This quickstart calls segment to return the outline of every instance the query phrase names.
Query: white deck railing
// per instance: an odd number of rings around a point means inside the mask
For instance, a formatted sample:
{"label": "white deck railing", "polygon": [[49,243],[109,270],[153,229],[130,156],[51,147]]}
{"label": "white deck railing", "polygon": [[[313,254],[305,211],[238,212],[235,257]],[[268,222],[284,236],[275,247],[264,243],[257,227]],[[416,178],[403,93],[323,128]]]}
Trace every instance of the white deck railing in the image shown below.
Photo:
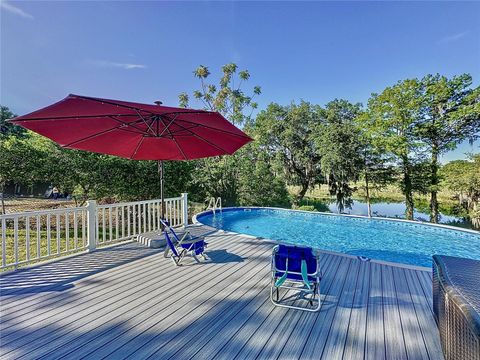
{"label": "white deck railing", "polygon": [[[65,208],[52,210],[36,211],[0,215],[1,261],[1,269],[15,268],[21,265],[28,264],[81,251],[93,251],[98,247],[133,239],[137,235],[141,233],[160,229],[160,219],[161,203],[159,199],[152,200],[102,205],[97,205],[95,201],[89,201],[85,207]],[[165,212],[164,216],[172,226],[187,226],[188,222],[187,194],[183,193],[180,197],[165,199]]]}

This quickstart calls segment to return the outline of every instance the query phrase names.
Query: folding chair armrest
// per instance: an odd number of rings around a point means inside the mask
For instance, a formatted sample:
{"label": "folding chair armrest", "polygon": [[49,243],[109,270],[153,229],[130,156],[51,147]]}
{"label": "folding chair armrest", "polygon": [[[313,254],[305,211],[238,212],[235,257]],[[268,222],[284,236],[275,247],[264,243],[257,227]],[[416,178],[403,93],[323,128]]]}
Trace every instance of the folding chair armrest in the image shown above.
{"label": "folding chair armrest", "polygon": [[[194,244],[201,241],[205,241],[205,238],[202,236],[193,236],[188,232],[183,235],[178,244],[179,245],[183,245]],[[190,239],[186,239],[187,236],[190,236]]]}
{"label": "folding chair armrest", "polygon": [[186,237],[191,237],[191,235],[189,231],[186,231],[181,238],[178,243],[179,244],[184,243],[184,241],[188,238]]}

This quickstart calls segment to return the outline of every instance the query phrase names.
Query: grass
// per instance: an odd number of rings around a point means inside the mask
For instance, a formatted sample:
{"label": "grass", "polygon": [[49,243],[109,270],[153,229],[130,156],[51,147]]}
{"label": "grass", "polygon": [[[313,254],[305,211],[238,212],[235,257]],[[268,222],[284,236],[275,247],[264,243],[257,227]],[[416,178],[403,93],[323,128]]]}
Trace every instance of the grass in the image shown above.
{"label": "grass", "polygon": [[[57,200],[41,198],[25,197],[18,197],[16,198],[5,198],[4,201],[5,209],[5,213],[9,213],[29,211],[47,210],[60,208],[71,207],[76,207],[74,200],[59,199]],[[2,213],[2,209],[0,207],[0,214]]]}
{"label": "grass", "polygon": [[[49,252],[48,233],[46,229],[41,230],[38,237],[37,231],[30,231],[30,238],[28,246],[26,230],[18,230],[18,257],[16,260],[15,256],[14,230],[8,228],[5,235],[6,239],[5,245],[6,249],[5,256],[7,264],[25,261],[27,258],[27,252],[28,250],[30,259],[35,259],[41,256],[42,260],[32,260],[31,263],[45,260],[45,257],[53,257],[58,256],[67,251],[74,249],[76,244],[79,249],[70,252],[78,252],[83,250],[82,247],[86,246],[86,233],[82,238],[82,234],[77,234],[77,241],[75,241],[74,233],[73,229],[69,231],[69,241],[66,240],[66,232],[63,230],[58,232],[58,239],[56,230],[50,231],[50,254]],[[0,258],[3,257],[3,250],[0,248]],[[12,266],[3,270],[9,270]]]}
{"label": "grass", "polygon": [[[36,216],[31,217],[29,221],[29,237],[27,236],[26,223],[25,218],[20,218],[18,222],[17,243],[18,252],[15,255],[14,223],[12,219],[7,219],[6,224],[7,226],[5,234],[5,254],[6,264],[27,261],[27,252],[29,255],[29,259],[28,265],[34,263],[55,257],[63,256],[67,253],[72,253],[84,251],[87,244],[87,232],[86,219],[82,219],[80,215],[77,218],[77,230],[75,233],[73,214],[70,213],[68,230],[65,230],[65,215],[59,216],[59,226],[57,230],[56,216],[52,214],[49,229],[46,215],[39,216],[38,223]],[[98,221],[99,221],[97,248],[118,241],[117,239],[125,239],[128,235],[128,221],[124,220],[124,227],[122,230],[122,221],[120,217],[118,220],[118,228],[116,225],[117,221],[115,213],[112,213],[112,225],[110,226],[109,222],[110,218],[108,212],[105,213],[105,224],[103,224],[102,213],[100,212]],[[139,224],[137,217],[135,220],[130,216],[130,232],[131,236],[139,232],[144,232],[144,224],[143,217]],[[0,246],[0,259],[3,259],[3,250]],[[14,265],[3,269],[3,271],[13,269]],[[145,223],[146,228],[148,228],[148,219]],[[48,234],[50,234],[50,244],[48,240]],[[29,238],[29,244],[27,244],[27,238]],[[74,248],[76,244],[78,249]],[[40,254],[41,259],[38,258]]]}

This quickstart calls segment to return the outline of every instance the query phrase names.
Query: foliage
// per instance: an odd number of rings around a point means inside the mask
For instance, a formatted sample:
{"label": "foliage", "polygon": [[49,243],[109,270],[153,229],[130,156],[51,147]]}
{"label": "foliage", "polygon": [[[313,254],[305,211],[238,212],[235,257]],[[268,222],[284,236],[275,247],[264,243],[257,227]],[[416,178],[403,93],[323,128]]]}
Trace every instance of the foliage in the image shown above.
{"label": "foliage", "polygon": [[7,122],[7,120],[11,119],[17,116],[17,115],[10,111],[8,107],[0,105],[0,140],[9,136],[13,136],[20,137],[28,132],[23,128]]}
{"label": "foliage", "polygon": [[385,150],[392,158],[400,169],[402,176],[400,187],[405,196],[406,204],[406,219],[413,219],[413,193],[415,189],[413,180],[416,163],[424,161],[421,152],[421,144],[415,136],[415,127],[422,115],[422,83],[416,79],[409,79],[399,82],[392,87],[388,87],[380,94],[373,94],[368,103],[368,109],[362,116],[360,120],[374,146]]}
{"label": "foliage", "polygon": [[44,138],[32,133],[28,133],[28,136],[22,137],[11,135],[0,139],[0,152],[2,156],[0,158],[0,191],[8,181],[21,182],[25,185],[32,185],[34,181],[43,180],[48,176],[44,172],[42,166],[37,166],[45,161],[45,155],[44,151],[46,142]]}
{"label": "foliage", "polygon": [[337,100],[328,103],[320,112],[321,116],[321,121],[315,126],[314,141],[317,153],[320,159],[320,167],[329,187],[331,194],[336,196],[338,211],[343,213],[344,207],[351,207],[351,197],[354,189],[350,185],[351,182],[358,180],[363,165],[362,156],[362,149],[360,140],[360,130],[357,126],[355,120],[360,113],[361,109],[361,104],[353,104],[345,100]]}
{"label": "foliage", "polygon": [[[206,82],[211,74],[208,67],[201,65],[193,72],[195,77],[199,79],[201,83],[201,89],[193,91],[193,97],[201,102],[204,109],[219,112],[235,125],[242,125],[246,122],[251,119],[252,111],[257,108],[258,104],[253,101],[254,97],[261,94],[261,89],[258,85],[253,88],[252,95],[245,94],[241,87],[244,82],[249,80],[250,74],[248,70],[244,70],[238,71],[238,67],[235,63],[230,63],[225,65],[221,68],[222,74],[218,85]],[[179,94],[179,102],[181,107],[189,107],[190,96],[186,93]],[[248,115],[244,112],[250,111]]]}
{"label": "foliage", "polygon": [[266,110],[259,112],[254,125],[255,140],[259,142],[260,146],[270,157],[275,159],[282,167],[287,182],[292,185],[300,185],[301,189],[297,195],[296,202],[301,201],[308,189],[321,181],[320,159],[315,142],[315,128],[321,118],[320,107],[303,101],[299,105],[293,104],[289,106],[283,106],[273,103],[268,106]]}
{"label": "foliage", "polygon": [[431,196],[430,206],[431,212],[431,221],[437,223],[439,216],[437,195],[440,180],[438,175],[439,163],[439,156],[450,150],[454,149],[459,143],[467,139],[472,141],[479,137],[480,125],[480,87],[471,88],[472,78],[469,74],[464,74],[450,78],[438,74],[425,76],[422,80],[423,92],[422,117],[415,127],[418,138],[425,146],[430,155],[429,169],[421,174],[429,174],[427,182]]}
{"label": "foliage", "polygon": [[385,188],[396,181],[397,172],[395,168],[391,163],[390,158],[381,148],[375,147],[372,145],[372,141],[369,137],[368,132],[361,131],[360,142],[360,156],[362,160],[362,172],[361,177],[364,183],[359,188],[364,191],[368,210],[368,216],[372,217],[371,200],[371,190],[380,190]]}
{"label": "foliage", "polygon": [[[252,123],[252,111],[257,108],[257,103],[253,101],[254,97],[261,94],[260,86],[254,86],[251,95],[246,94],[241,87],[250,77],[248,70],[239,70],[236,64],[231,63],[223,66],[218,86],[208,81],[211,74],[208,67],[201,65],[194,71],[194,76],[200,80],[200,89],[193,91],[193,98],[201,103],[204,109],[219,112],[236,126]],[[210,197],[221,197],[225,205],[233,205],[239,203],[241,169],[243,160],[238,153],[233,155],[200,160],[195,163],[195,177],[194,182],[198,191],[195,197],[195,201],[204,201]],[[179,97],[180,106],[188,108],[191,97],[186,93],[181,93]],[[253,192],[252,197],[256,197]]]}
{"label": "foliage", "polygon": [[239,151],[239,159],[241,159],[239,166],[238,204],[242,206],[267,206],[290,207],[290,198],[285,183],[284,179],[276,174],[272,165],[272,159],[269,158],[267,153],[262,151],[257,143],[253,143],[248,145]]}
{"label": "foliage", "polygon": [[2,201],[2,213],[5,213],[3,198],[4,189],[7,182],[14,182],[21,183],[27,186],[32,185],[36,181],[42,181],[47,179],[48,175],[44,172],[44,168],[38,165],[45,163],[46,156],[44,149],[48,141],[38,135],[29,132],[20,136],[13,135],[17,132],[12,133],[14,134],[0,137],[0,190]]}
{"label": "foliage", "polygon": [[[39,181],[46,181],[59,188],[61,192],[72,194],[78,203],[82,204],[89,198],[101,199],[106,198],[121,200],[138,200],[158,197],[159,191],[159,183],[156,162],[148,161],[133,161],[116,157],[75,150],[63,149],[49,140],[33,133],[28,132],[25,138],[18,138],[13,136],[0,140],[0,184],[4,184],[8,181],[16,182],[29,185]],[[166,194],[170,196],[176,195],[180,192],[191,190],[188,186],[191,182],[193,164],[185,163],[167,163],[166,168]]]}
{"label": "foliage", "polygon": [[312,205],[303,205],[298,207],[297,206],[296,210],[307,211],[309,211],[313,212],[317,211],[316,208]]}
{"label": "foliage", "polygon": [[455,192],[460,205],[467,210],[472,221],[473,225],[480,228],[480,154],[472,154],[470,157],[470,161],[464,160],[458,160],[452,161],[443,166],[440,171],[442,185]]}

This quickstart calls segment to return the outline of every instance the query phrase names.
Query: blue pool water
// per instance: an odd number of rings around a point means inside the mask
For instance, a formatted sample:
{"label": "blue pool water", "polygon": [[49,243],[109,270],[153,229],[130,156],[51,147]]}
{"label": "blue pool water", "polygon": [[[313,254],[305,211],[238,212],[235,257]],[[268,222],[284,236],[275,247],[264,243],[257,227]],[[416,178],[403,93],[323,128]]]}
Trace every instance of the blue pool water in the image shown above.
{"label": "blue pool water", "polygon": [[439,254],[471,258],[480,260],[480,233],[472,233],[421,224],[391,220],[361,218],[275,209],[239,209],[225,209],[221,212],[201,214],[196,218],[199,222],[220,229],[311,247],[381,260],[420,266],[431,267],[431,255]]}

